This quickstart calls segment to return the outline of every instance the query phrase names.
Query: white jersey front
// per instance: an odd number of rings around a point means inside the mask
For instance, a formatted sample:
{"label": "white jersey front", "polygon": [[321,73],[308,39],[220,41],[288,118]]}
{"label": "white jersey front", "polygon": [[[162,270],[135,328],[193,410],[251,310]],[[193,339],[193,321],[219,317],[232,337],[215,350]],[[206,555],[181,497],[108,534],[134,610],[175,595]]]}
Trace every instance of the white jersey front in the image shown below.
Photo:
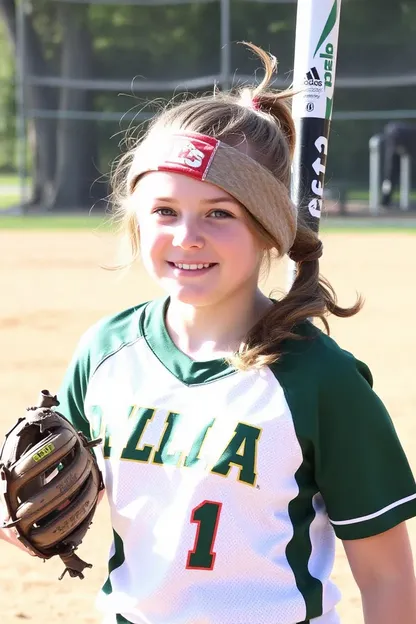
{"label": "white jersey front", "polygon": [[[59,393],[60,409],[88,436],[101,436],[104,442],[97,450],[111,507],[114,540],[110,554],[109,574],[97,601],[110,624],[294,624],[311,621],[315,624],[336,624],[338,620],[334,609],[340,594],[329,578],[333,566],[335,533],[345,540],[375,535],[416,514],[416,486],[385,409],[371,388],[371,375],[366,367],[307,322],[298,329],[307,339],[288,342],[285,354],[276,365],[246,372],[236,371],[223,360],[196,363],[178,350],[169,337],[163,318],[168,300],[156,300],[102,321],[84,336]],[[385,460],[386,444],[389,452],[388,466]]]}

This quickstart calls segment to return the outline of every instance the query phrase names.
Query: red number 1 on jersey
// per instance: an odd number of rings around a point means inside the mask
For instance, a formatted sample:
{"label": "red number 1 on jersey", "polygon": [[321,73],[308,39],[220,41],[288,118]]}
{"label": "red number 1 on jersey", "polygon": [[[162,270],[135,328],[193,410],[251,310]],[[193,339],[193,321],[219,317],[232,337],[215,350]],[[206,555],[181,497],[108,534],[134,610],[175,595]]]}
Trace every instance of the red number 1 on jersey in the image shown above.
{"label": "red number 1 on jersey", "polygon": [[215,562],[216,554],[213,550],[217,532],[222,503],[210,501],[205,501],[192,510],[191,517],[191,522],[198,524],[196,536],[193,550],[188,552],[186,568],[189,569],[212,570]]}

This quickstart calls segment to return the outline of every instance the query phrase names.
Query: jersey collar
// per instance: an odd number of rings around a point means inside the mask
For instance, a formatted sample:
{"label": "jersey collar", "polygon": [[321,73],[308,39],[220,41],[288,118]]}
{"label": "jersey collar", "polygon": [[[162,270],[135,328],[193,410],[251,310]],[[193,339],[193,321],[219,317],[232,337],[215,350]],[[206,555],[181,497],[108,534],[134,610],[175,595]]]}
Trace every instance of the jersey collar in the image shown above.
{"label": "jersey collar", "polygon": [[169,304],[169,298],[155,299],[147,304],[141,319],[143,334],[148,346],[160,361],[178,380],[187,385],[199,385],[215,381],[220,378],[235,373],[236,369],[229,364],[224,358],[205,361],[195,361],[178,349],[172,340],[167,330],[165,320],[166,311]]}

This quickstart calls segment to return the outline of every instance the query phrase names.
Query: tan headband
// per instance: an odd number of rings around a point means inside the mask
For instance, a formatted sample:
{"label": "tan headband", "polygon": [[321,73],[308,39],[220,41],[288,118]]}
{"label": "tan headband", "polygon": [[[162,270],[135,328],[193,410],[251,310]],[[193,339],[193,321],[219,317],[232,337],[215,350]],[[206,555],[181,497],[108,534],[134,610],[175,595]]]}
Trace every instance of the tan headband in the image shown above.
{"label": "tan headband", "polygon": [[279,244],[279,250],[282,255],[288,252],[292,246],[296,235],[297,209],[290,199],[286,186],[275,178],[269,171],[252,158],[232,147],[216,139],[205,135],[190,132],[162,135],[147,138],[135,153],[127,180],[129,192],[132,193],[140,176],[150,171],[165,171],[184,174],[199,180],[211,183],[221,188],[235,198],[251,213]]}

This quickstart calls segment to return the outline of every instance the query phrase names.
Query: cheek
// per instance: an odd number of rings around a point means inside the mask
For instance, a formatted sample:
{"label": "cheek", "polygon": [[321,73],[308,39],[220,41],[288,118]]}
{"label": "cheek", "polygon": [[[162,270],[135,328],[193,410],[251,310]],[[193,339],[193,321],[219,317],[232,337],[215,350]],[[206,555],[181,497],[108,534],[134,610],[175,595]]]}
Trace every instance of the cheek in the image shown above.
{"label": "cheek", "polygon": [[239,272],[246,271],[251,268],[255,268],[261,261],[263,254],[259,244],[256,241],[250,231],[245,228],[241,228],[238,232],[230,232],[228,236],[222,240],[224,252],[230,262],[240,268]]}
{"label": "cheek", "polygon": [[166,247],[168,240],[168,235],[159,229],[153,227],[145,221],[139,223],[141,255],[144,261],[156,261]]}

